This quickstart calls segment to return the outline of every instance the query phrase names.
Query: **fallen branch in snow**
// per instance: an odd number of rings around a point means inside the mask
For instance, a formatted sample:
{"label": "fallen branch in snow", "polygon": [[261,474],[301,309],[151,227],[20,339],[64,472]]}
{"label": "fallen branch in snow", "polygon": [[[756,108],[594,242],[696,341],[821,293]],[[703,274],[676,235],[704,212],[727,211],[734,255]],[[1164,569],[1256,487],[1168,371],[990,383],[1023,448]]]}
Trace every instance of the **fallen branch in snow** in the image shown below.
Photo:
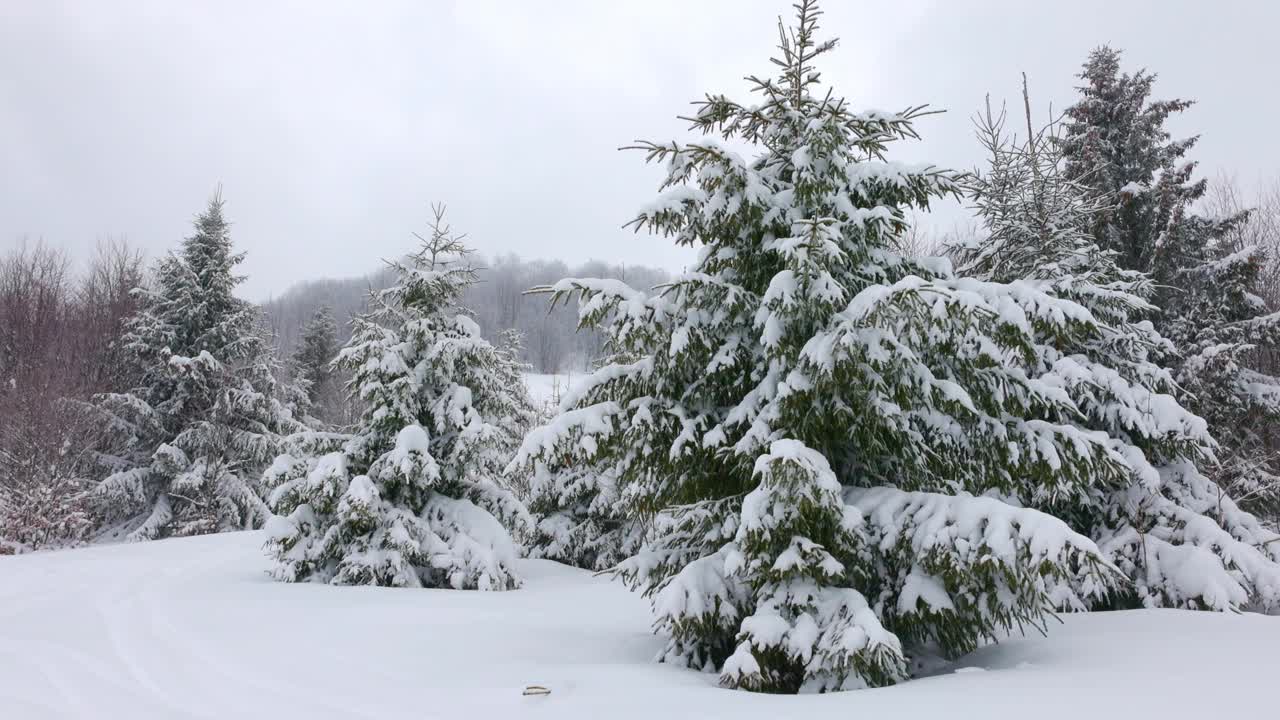
{"label": "fallen branch in snow", "polygon": [[523,690],[522,695],[526,696],[541,695],[550,695],[550,690],[544,686],[534,685],[530,685]]}

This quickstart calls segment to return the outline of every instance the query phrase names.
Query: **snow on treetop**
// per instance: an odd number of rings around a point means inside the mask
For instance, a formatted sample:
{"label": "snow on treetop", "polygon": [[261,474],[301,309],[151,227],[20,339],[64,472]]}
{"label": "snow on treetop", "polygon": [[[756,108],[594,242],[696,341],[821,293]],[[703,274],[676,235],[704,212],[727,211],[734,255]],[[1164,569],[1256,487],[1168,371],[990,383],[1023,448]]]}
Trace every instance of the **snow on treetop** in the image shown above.
{"label": "snow on treetop", "polygon": [[406,426],[399,431],[396,437],[395,452],[406,454],[412,452],[428,454],[430,446],[430,437],[426,430],[420,425],[415,423]]}
{"label": "snow on treetop", "polygon": [[[817,451],[796,440],[782,439],[770,443],[769,452],[760,456],[755,461],[753,473],[758,474],[768,471],[772,464],[779,461],[789,461],[806,467],[814,472],[820,483],[832,489],[838,489],[839,485],[834,479],[827,458]],[[823,483],[829,477],[832,483]]]}

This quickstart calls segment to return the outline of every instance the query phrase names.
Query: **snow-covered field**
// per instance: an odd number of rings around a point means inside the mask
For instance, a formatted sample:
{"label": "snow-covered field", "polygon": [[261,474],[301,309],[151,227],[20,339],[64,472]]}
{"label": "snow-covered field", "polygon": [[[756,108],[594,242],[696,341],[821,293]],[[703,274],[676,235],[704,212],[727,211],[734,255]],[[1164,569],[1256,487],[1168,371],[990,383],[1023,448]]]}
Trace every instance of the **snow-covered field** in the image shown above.
{"label": "snow-covered field", "polygon": [[[1069,617],[1049,635],[1013,639],[970,655],[942,674],[889,688],[819,696],[766,696],[718,689],[714,676],[650,662],[661,641],[650,634],[647,603],[615,582],[545,561],[523,561],[524,589],[503,593],[337,587],[275,583],[266,576],[259,532],[0,557],[0,718],[15,720],[42,718],[377,718],[686,718],[984,718],[1265,718],[1280,712],[1275,649],[1280,648],[1280,618],[1169,611],[1142,611]],[[548,686],[549,696],[521,696],[528,683]]]}

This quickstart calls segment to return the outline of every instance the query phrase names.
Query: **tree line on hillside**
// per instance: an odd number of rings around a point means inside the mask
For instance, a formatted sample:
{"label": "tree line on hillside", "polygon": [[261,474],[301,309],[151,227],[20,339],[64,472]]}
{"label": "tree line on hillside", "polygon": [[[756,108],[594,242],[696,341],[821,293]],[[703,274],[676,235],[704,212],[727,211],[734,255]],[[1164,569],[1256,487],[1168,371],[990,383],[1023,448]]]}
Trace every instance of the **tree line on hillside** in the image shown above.
{"label": "tree line on hillside", "polygon": [[[505,331],[517,330],[526,340],[522,359],[540,374],[586,370],[603,350],[602,336],[591,330],[578,331],[576,314],[569,307],[548,308],[544,299],[529,295],[526,290],[569,276],[611,277],[643,288],[655,287],[669,278],[666,272],[651,267],[618,265],[595,261],[570,266],[562,261],[524,260],[510,253],[489,259],[476,256],[477,282],[463,290],[462,303],[476,319],[487,339],[496,342]],[[327,307],[338,324],[336,340],[343,344],[351,335],[349,320],[366,310],[371,291],[384,289],[395,282],[395,268],[388,267],[362,278],[309,280],[264,303],[269,325],[279,347],[288,350],[298,347],[304,328],[319,309]]]}
{"label": "tree line on hillside", "polygon": [[[59,526],[50,545],[103,536],[140,540],[262,527],[274,578],[287,582],[494,590],[520,587],[520,554],[608,572],[651,599],[664,661],[715,672],[725,687],[782,693],[848,690],[903,682],[935,656],[955,658],[1016,629],[1045,628],[1054,613],[1138,607],[1280,611],[1280,471],[1276,433],[1280,404],[1276,203],[1244,204],[1231,186],[1197,179],[1193,139],[1172,138],[1164,124],[1192,103],[1153,99],[1155,75],[1123,69],[1119,51],[1103,46],[1087,56],[1072,106],[1039,122],[1026,85],[1016,111],[988,100],[973,117],[984,163],[967,173],[893,161],[894,143],[913,139],[926,107],[859,112],[823,83],[818,64],[837,44],[820,36],[816,1],[799,0],[795,25],[781,28],[774,76],[753,76],[750,103],[711,93],[695,105],[692,141],[640,142],[633,148],[666,170],[657,195],[631,225],[699,251],[692,268],[652,288],[608,276],[555,277],[534,289],[549,309],[571,307],[579,327],[595,332],[588,379],[551,409],[536,406],[521,381],[530,358],[514,292],[529,275],[485,275],[440,206],[418,247],[390,264],[361,308],[308,305],[290,318],[291,359],[278,361],[264,311],[235,296],[238,263],[219,196],[197,218],[194,232],[91,332],[100,351],[120,358],[93,382],[48,387],[93,433],[53,432],[65,470],[6,475],[0,517],[10,548],[35,548]],[[973,208],[977,232],[949,239],[941,255],[920,251],[909,218],[952,196]],[[67,346],[25,339],[33,354],[2,368],[35,368]],[[7,467],[32,467],[25,449],[5,447]],[[358,310],[345,340],[334,314]],[[134,278],[112,271],[105,298]],[[107,264],[139,271],[126,251]],[[44,515],[26,510],[37,486]]]}

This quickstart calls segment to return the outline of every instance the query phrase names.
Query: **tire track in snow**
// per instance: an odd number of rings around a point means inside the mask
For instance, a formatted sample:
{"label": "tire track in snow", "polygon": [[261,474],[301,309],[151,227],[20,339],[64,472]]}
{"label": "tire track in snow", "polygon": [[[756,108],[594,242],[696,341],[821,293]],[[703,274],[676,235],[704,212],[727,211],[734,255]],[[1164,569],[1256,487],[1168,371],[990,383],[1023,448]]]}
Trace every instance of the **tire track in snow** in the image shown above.
{"label": "tire track in snow", "polygon": [[[152,579],[143,583],[138,594],[139,603],[174,656],[185,654],[191,660],[185,665],[199,668],[201,676],[190,678],[188,684],[206,691],[210,686],[236,689],[235,693],[225,693],[209,698],[219,708],[210,718],[251,717],[254,709],[264,705],[289,708],[290,713],[310,717],[332,717],[336,709],[332,702],[315,696],[315,687],[304,687],[288,681],[284,675],[265,676],[242,669],[246,664],[243,657],[248,647],[237,647],[232,643],[209,644],[210,630],[193,630],[192,615],[180,615],[175,609],[182,607],[204,608],[208,599],[183,597],[193,590],[212,590],[200,580],[225,575],[227,570],[237,570],[240,566],[228,559],[218,563],[207,556],[200,556],[201,563],[190,562],[166,573],[163,581]],[[386,715],[351,707],[343,707],[341,717],[377,719]],[[235,702],[237,696],[252,697],[252,707],[247,707],[245,701]],[[252,624],[232,631],[253,631]],[[216,647],[231,647],[231,652],[219,652]],[[270,618],[261,614],[256,620],[269,622]],[[228,634],[218,634],[220,639],[228,639]]]}
{"label": "tire track in snow", "polygon": [[181,697],[182,690],[172,688],[171,678],[158,678],[152,667],[162,663],[166,672],[172,672],[181,666],[181,662],[171,659],[167,663],[156,657],[157,638],[141,617],[138,600],[140,591],[151,580],[138,575],[127,575],[114,580],[108,593],[97,604],[113,653],[137,688],[146,692],[136,693],[140,698],[157,702],[167,710],[167,715],[173,717],[218,719],[216,715],[205,713],[193,706],[189,698]]}

